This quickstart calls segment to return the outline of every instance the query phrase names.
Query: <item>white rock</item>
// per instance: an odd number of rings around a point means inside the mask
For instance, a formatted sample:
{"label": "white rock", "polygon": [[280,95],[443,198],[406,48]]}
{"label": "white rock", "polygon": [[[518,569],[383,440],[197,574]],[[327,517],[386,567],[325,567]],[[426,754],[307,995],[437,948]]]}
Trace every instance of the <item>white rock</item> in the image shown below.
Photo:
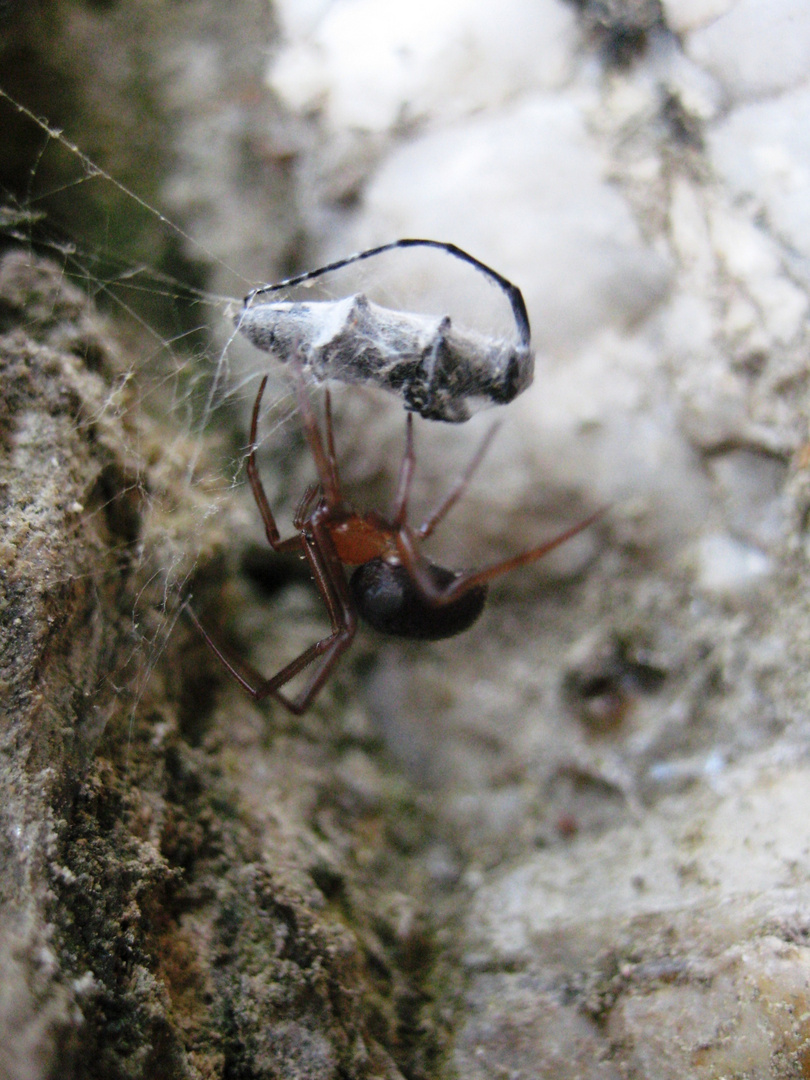
{"label": "white rock", "polygon": [[[509,959],[533,949],[533,943],[545,934],[575,935],[597,919],[617,918],[627,920],[656,912],[746,896],[757,897],[769,889],[789,887],[796,882],[793,866],[803,867],[810,838],[805,768],[757,771],[750,764],[715,776],[712,787],[686,799],[676,795],[651,812],[640,825],[628,824],[609,835],[575,841],[576,850],[554,849],[528,856],[517,867],[493,873],[477,893],[470,915],[469,936],[478,944],[485,940],[493,955]],[[681,868],[688,858],[693,872],[684,875]]]}
{"label": "white rock", "polygon": [[704,203],[695,185],[684,178],[676,178],[673,184],[669,214],[670,218],[670,234],[679,263],[688,269],[695,284],[706,284],[716,273],[716,264],[709,231]]}
{"label": "white rock", "polygon": [[501,103],[530,88],[559,87],[570,75],[576,29],[573,11],[556,0],[506,0],[495,7],[484,0],[413,0],[406,4],[386,5],[374,0],[349,0],[330,6],[315,27],[287,47],[272,64],[268,81],[289,107],[304,111],[322,109],[329,130],[356,129],[383,132],[416,119],[444,119]]}
{"label": "white rock", "polygon": [[744,215],[715,207],[711,214],[711,233],[716,252],[730,274],[743,284],[750,298],[754,300],[770,337],[780,343],[787,343],[797,335],[808,310],[808,299],[806,293],[791,281],[784,272],[777,245],[771,237]]}
{"label": "white rock", "polygon": [[331,4],[331,0],[279,0],[274,5],[274,12],[279,21],[283,37],[289,42],[308,36],[313,32]]}
{"label": "white rock", "polygon": [[475,117],[448,130],[434,131],[391,153],[368,187],[361,227],[340,241],[340,252],[368,246],[397,235],[424,235],[453,241],[491,264],[522,286],[532,321],[533,337],[537,348],[563,354],[572,350],[599,327],[633,325],[645,317],[661,299],[668,285],[669,267],[662,257],[644,244],[628,204],[618,190],[605,181],[603,160],[586,127],[581,109],[568,97],[537,95],[493,116]]}
{"label": "white rock", "polygon": [[661,0],[667,24],[675,33],[682,33],[708,25],[720,16],[726,13],[734,4],[734,0]]}
{"label": "white rock", "polygon": [[739,448],[715,455],[709,460],[709,470],[721,494],[727,519],[734,532],[754,544],[766,546],[778,541],[785,529],[785,514],[781,496],[786,479],[787,467],[779,457],[746,448]]}
{"label": "white rock", "polygon": [[687,52],[696,62],[710,71],[720,80],[730,100],[737,101],[778,93],[799,86],[810,77],[810,5],[804,0],[739,0],[724,15],[689,36],[686,43]]}
{"label": "white rock", "polygon": [[696,468],[694,453],[684,440],[674,411],[667,400],[664,379],[657,369],[658,357],[653,345],[640,336],[631,343],[617,334],[606,333],[594,338],[590,347],[562,363],[547,362],[539,372],[535,386],[515,401],[512,407],[513,422],[529,454],[535,457],[533,476],[554,476],[556,483],[590,491],[591,497],[614,501],[641,500],[653,522],[647,526],[661,548],[675,547],[709,518],[713,508],[713,494]]}
{"label": "white rock", "polygon": [[810,86],[777,100],[740,106],[710,133],[708,141],[714,167],[737,195],[751,197],[763,208],[770,224],[783,238],[806,257],[810,254]]}
{"label": "white rock", "polygon": [[731,597],[742,594],[774,570],[774,563],[766,553],[752,545],[743,543],[724,533],[717,533],[703,537],[697,546],[698,565],[696,578],[698,586],[709,593]]}

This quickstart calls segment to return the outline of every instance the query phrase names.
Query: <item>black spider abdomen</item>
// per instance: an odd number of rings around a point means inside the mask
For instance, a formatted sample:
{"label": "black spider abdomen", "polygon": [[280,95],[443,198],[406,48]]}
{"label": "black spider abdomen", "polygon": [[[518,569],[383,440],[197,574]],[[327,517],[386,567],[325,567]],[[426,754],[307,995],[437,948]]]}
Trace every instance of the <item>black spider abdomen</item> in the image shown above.
{"label": "black spider abdomen", "polygon": [[[487,585],[476,585],[451,602],[441,605],[431,604],[419,591],[403,565],[389,563],[380,558],[375,558],[355,569],[350,578],[349,587],[360,616],[375,629],[388,635],[421,640],[438,640],[450,637],[467,630],[478,618],[483,610],[487,593]],[[444,588],[459,576],[450,570],[428,563],[427,569],[438,588]]]}

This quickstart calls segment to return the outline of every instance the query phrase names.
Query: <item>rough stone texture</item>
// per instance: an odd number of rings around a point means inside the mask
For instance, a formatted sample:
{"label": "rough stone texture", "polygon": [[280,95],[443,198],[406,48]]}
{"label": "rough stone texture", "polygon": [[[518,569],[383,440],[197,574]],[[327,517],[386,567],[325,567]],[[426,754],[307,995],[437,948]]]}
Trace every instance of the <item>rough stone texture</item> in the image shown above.
{"label": "rough stone texture", "polygon": [[[328,742],[318,751],[305,731],[276,743],[273,766],[257,782],[249,776],[262,731],[233,728],[230,742],[211,715],[214,678],[200,643],[164,604],[164,567],[184,578],[181,550],[192,551],[191,531],[206,513],[205,488],[186,486],[193,445],[181,446],[139,412],[121,357],[84,299],[52,264],[13,252],[0,265],[3,541],[1,644],[3,692],[0,797],[2,820],[0,1040],[3,1078],[78,1077],[399,1077],[394,1056],[416,1076],[441,1048],[440,1032],[426,1038],[421,1016],[434,949],[420,916],[383,883],[403,880],[387,852],[392,841],[420,845],[421,831],[389,818],[387,784],[380,777],[376,799],[359,803],[332,770]],[[312,828],[335,839],[366,827],[364,870],[356,879]],[[290,785],[302,799],[273,797],[273,784]],[[217,544],[210,546],[196,549],[203,568]],[[262,807],[247,808],[240,786]],[[403,799],[393,786],[398,817]]]}
{"label": "rough stone texture", "polygon": [[115,705],[114,673],[133,644],[121,611],[127,597],[139,516],[133,482],[134,464],[123,452],[114,419],[115,395],[109,378],[103,342],[79,292],[63,289],[53,269],[12,254],[0,266],[3,329],[2,344],[2,644],[3,729],[2,808],[3,1043],[10,1077],[49,1073],[56,1045],[76,1045],[71,1037],[81,1014],[60,959],[55,925],[49,913],[56,886],[54,867],[63,851],[69,811],[82,776]]}

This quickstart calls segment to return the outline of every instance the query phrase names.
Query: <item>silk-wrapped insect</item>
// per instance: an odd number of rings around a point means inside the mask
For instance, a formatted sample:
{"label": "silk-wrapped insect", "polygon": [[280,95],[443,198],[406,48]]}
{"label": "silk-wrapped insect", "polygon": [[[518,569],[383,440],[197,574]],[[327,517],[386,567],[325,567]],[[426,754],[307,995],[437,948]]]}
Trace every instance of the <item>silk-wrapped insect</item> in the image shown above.
{"label": "silk-wrapped insect", "polygon": [[[363,251],[275,284],[262,286],[250,292],[234,321],[237,329],[259,349],[271,353],[282,363],[294,362],[318,381],[332,380],[373,385],[401,396],[407,409],[428,419],[456,423],[469,419],[478,400],[502,405],[511,401],[531,383],[535,371],[528,314],[521,291],[498,272],[451,243],[422,239],[403,239]],[[509,302],[517,333],[512,341],[456,326],[449,315],[436,316],[396,310],[371,302],[363,292],[335,300],[273,301],[265,298],[358,262],[400,248],[437,248],[473,267],[501,289]]]}

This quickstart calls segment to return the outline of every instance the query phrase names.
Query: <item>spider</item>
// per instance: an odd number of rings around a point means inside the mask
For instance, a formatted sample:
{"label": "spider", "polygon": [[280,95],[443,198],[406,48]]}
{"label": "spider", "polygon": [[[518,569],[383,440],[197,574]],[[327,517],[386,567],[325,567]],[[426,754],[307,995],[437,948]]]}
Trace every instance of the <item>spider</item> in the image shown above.
{"label": "spider", "polygon": [[[330,395],[326,391],[324,438],[306,390],[300,369],[296,371],[298,404],[304,430],[316,468],[319,481],[306,489],[293,517],[296,534],[282,540],[260,478],[256,458],[258,418],[268,376],[263,377],[253,408],[246,473],[271,548],[276,552],[301,552],[306,559],[331,621],[331,634],[310,646],[269,679],[247,662],[227,652],[203,626],[189,605],[186,610],[207,644],[231,675],[257,701],[271,696],[297,716],[304,712],[322,689],[341,655],[348,649],[355,635],[359,616],[381,633],[412,639],[439,640],[465,631],[478,619],[484,607],[489,581],[514,569],[533,562],[580,533],[604,513],[604,508],[537,547],[480,570],[453,571],[434,564],[421,553],[418,545],[431,535],[463,493],[495,434],[497,424],[490,428],[470,462],[440,504],[416,530],[407,524],[408,499],[415,463],[412,413],[407,415],[405,444],[390,521],[374,510],[360,515],[343,497],[334,444]],[[283,687],[309,666],[318,663],[306,686],[294,698],[282,692]],[[343,565],[355,567],[347,582]]]}

